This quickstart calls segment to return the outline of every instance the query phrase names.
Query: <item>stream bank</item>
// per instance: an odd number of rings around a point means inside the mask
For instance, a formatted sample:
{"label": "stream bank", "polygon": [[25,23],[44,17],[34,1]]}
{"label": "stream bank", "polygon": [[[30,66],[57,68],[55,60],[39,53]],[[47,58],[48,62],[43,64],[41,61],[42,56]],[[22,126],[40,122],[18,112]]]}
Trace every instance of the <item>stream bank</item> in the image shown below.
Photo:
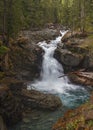
{"label": "stream bank", "polygon": [[86,101],[88,102],[82,105],[78,108],[74,110],[70,110],[65,113],[63,117],[58,120],[55,124],[54,126],[53,124],[52,130],[93,130],[93,92],[92,95],[89,101]]}

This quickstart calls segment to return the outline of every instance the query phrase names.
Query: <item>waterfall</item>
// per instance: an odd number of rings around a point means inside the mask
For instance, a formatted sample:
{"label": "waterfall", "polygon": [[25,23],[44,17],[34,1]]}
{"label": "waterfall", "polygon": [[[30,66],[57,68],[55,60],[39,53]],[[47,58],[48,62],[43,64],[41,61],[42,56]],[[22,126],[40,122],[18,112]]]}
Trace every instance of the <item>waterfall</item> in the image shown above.
{"label": "waterfall", "polygon": [[27,89],[30,90],[32,86],[33,87],[38,90],[45,92],[56,94],[60,96],[64,105],[72,107],[79,104],[77,103],[79,102],[83,102],[87,98],[88,94],[87,90],[85,88],[78,85],[75,85],[71,84],[67,76],[59,78],[60,76],[64,75],[64,71],[62,65],[53,57],[55,50],[56,49],[58,44],[60,43],[62,38],[68,31],[60,31],[61,35],[62,36],[58,36],[55,40],[49,41],[51,42],[47,44],[47,42],[46,41],[40,42],[38,44],[44,51],[45,52],[43,56],[42,68],[40,76],[40,79],[36,80],[32,84],[28,85]]}

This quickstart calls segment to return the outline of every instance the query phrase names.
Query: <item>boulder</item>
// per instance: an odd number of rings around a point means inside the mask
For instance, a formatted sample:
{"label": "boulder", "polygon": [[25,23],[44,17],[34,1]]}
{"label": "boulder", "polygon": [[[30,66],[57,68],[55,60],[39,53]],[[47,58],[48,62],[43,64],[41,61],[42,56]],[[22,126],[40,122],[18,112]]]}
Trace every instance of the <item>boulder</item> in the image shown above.
{"label": "boulder", "polygon": [[23,89],[21,96],[22,100],[22,104],[23,102],[24,106],[34,108],[46,110],[54,110],[61,106],[62,104],[60,98],[54,95],[50,94],[46,94],[35,90],[31,90],[29,91],[25,89]]}
{"label": "boulder", "polygon": [[73,53],[71,51],[64,49],[60,49],[58,48],[56,52],[59,53],[60,57],[60,60],[64,65],[74,67],[78,66],[82,61],[83,60],[83,56],[79,54]]}
{"label": "boulder", "polygon": [[[73,53],[77,54],[78,55],[82,55],[83,58],[82,63],[80,66],[81,68],[85,68],[89,70],[92,70],[93,72],[93,55],[92,46],[92,42],[93,40],[89,38],[84,39],[84,37],[82,38],[75,37],[69,38],[68,36],[70,35],[69,31],[63,38],[62,40],[65,42],[64,45],[62,42],[60,46],[59,44],[58,50],[61,46],[61,49],[67,49],[67,50],[72,52]],[[64,40],[66,40],[67,37],[67,39],[66,43]]]}

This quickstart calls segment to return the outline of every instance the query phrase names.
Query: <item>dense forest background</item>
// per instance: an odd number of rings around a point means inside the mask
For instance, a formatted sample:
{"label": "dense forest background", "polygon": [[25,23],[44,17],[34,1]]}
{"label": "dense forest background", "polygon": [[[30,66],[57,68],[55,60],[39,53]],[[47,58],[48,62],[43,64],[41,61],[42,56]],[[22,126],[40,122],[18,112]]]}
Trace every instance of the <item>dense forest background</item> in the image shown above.
{"label": "dense forest background", "polygon": [[44,27],[47,23],[60,24],[68,28],[70,28],[73,30],[77,29],[83,31],[87,30],[88,31],[92,30],[93,20],[93,0],[53,0],[0,0],[0,34],[3,35],[3,40],[5,43],[5,37],[7,37],[7,41],[9,41],[9,37],[15,37],[18,32],[23,29],[31,29],[40,27]]}

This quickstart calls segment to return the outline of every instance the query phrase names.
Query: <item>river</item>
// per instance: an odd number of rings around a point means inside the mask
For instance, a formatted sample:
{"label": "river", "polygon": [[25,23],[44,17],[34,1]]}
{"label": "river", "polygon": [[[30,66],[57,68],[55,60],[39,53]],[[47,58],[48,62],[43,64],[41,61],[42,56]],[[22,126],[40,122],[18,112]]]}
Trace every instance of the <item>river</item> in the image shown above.
{"label": "river", "polygon": [[60,116],[61,118],[63,114],[69,109],[73,109],[77,107],[86,101],[89,97],[89,92],[87,88],[86,90],[84,86],[76,85],[72,84],[68,78],[67,76],[62,76],[64,77],[58,78],[63,75],[64,75],[64,71],[63,67],[54,57],[54,53],[56,49],[58,44],[60,43],[62,38],[67,32],[68,31],[60,31],[60,34],[62,35],[58,36],[55,40],[49,41],[51,42],[47,44],[47,42],[46,41],[40,42],[38,44],[44,51],[43,59],[42,63],[42,67],[39,79],[37,79],[32,83],[27,86],[27,88],[29,91],[33,88],[37,90],[42,91],[45,93],[51,93],[59,96],[62,101],[63,106],[57,110],[52,112],[47,111],[33,110],[32,111],[30,115],[29,113],[27,117],[23,119],[23,121],[18,124],[11,129],[9,130],[51,130],[52,126]]}
{"label": "river", "polygon": [[64,106],[71,108],[76,107],[80,104],[84,102],[88,97],[88,91],[82,86],[77,85],[73,85],[70,81],[67,76],[62,76],[64,77],[58,78],[63,75],[64,75],[64,71],[63,67],[54,57],[54,53],[56,49],[58,44],[60,43],[62,38],[67,32],[68,31],[60,31],[61,36],[58,36],[55,40],[49,41],[51,42],[47,44],[47,42],[46,41],[40,42],[38,44],[44,51],[45,52],[43,56],[42,68],[40,76],[41,77],[33,82],[35,83],[30,84],[28,87],[28,89],[32,89],[30,88],[33,87],[38,90],[48,93],[52,93],[58,95],[61,99]]}

